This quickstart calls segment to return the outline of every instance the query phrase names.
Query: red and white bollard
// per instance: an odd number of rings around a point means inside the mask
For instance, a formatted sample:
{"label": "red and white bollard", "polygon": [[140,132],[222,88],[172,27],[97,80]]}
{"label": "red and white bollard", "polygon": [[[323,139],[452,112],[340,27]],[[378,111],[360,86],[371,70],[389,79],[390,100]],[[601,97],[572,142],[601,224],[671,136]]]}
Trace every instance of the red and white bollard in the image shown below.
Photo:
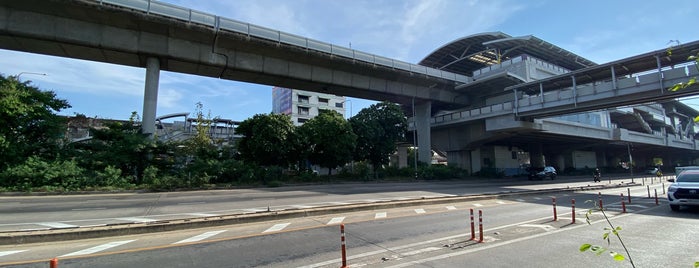
{"label": "red and white bollard", "polygon": [[572,204],[572,224],[575,224],[576,220],[575,207],[575,199],[573,199],[571,200]]}
{"label": "red and white bollard", "polygon": [[599,204],[599,209],[602,210],[603,210],[603,203],[601,195],[601,192],[598,192]]}
{"label": "red and white bollard", "polygon": [[472,207],[470,210],[470,218],[471,236],[471,240],[475,240],[475,234],[474,217],[474,212]]}
{"label": "red and white bollard", "polygon": [[556,198],[554,197],[552,197],[553,213],[553,221],[557,221],[557,217],[556,202]]}
{"label": "red and white bollard", "polygon": [[479,210],[479,243],[482,243],[483,241],[483,233],[482,216],[482,210]]}
{"label": "red and white bollard", "polygon": [[341,250],[342,260],[342,264],[341,268],[347,268],[346,248],[344,225],[345,224],[341,224],[340,226],[341,236]]}
{"label": "red and white bollard", "polygon": [[625,200],[622,192],[621,195],[620,193],[621,199],[622,213],[626,213],[626,209]]}
{"label": "red and white bollard", "polygon": [[58,268],[58,259],[56,258],[54,258],[50,260],[50,268]]}

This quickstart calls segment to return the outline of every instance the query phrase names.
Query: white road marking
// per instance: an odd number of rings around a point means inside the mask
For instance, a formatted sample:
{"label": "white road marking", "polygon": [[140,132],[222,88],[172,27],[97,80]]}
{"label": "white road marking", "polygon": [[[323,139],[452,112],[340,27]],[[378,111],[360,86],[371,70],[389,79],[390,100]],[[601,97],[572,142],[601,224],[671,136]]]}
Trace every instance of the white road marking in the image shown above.
{"label": "white road marking", "polygon": [[519,226],[523,227],[538,228],[544,229],[543,230],[548,232],[549,231],[556,230],[556,228],[550,225],[540,224],[524,224]]}
{"label": "white road marking", "polygon": [[508,204],[504,201],[496,201],[496,203],[501,204]]}
{"label": "white road marking", "polygon": [[178,203],[178,205],[195,205],[204,204],[207,202],[186,202],[182,203]]}
{"label": "white road marking", "polygon": [[384,218],[388,217],[387,216],[387,213],[385,212],[380,212],[375,214],[375,219]]}
{"label": "white road marking", "polygon": [[264,231],[263,232],[263,233],[274,232],[280,231],[287,227],[291,223],[284,223],[280,224],[276,224],[273,226]]}
{"label": "white road marking", "polygon": [[216,214],[200,213],[187,213],[186,215],[196,216],[201,217],[210,217],[219,216]]}
{"label": "white road marking", "polygon": [[227,230],[221,230],[217,231],[214,231],[206,232],[202,234],[192,237],[173,243],[174,244],[187,243],[191,242],[195,242],[200,241],[219,234],[224,232]]}
{"label": "white road marking", "polygon": [[532,198],[535,200],[540,200],[543,198],[537,197]]}
{"label": "white road marking", "polygon": [[325,204],[336,205],[348,205],[352,203],[340,202],[328,202]]}
{"label": "white road marking", "polygon": [[516,199],[516,201],[521,202],[525,202],[525,200],[523,199]]}
{"label": "white road marking", "polygon": [[334,217],[336,218],[332,218],[326,225],[330,225],[342,223],[344,221],[345,217]]}
{"label": "white road marking", "polygon": [[406,256],[410,256],[419,254],[434,251],[442,249],[438,247],[428,247],[426,248],[425,248],[408,252],[402,253],[399,255]]}
{"label": "white road marking", "polygon": [[449,210],[456,210],[456,207],[454,206],[447,206],[446,209]]}
{"label": "white road marking", "polygon": [[152,222],[157,220],[145,218],[134,217],[130,217],[128,218],[117,218],[117,220],[130,221],[130,222],[143,223]]}
{"label": "white road marking", "polygon": [[473,205],[476,207],[481,207],[484,205],[477,203]]}
{"label": "white road marking", "polygon": [[301,209],[312,208],[316,206],[302,205],[291,205],[290,207],[298,209]]}
{"label": "white road marking", "polygon": [[99,207],[100,208],[81,208],[71,209],[71,211],[82,211],[99,210],[104,210],[107,208],[103,208]]}
{"label": "white road marking", "polygon": [[423,209],[415,209],[414,211],[418,214],[423,214],[427,212]]}
{"label": "white road marking", "polygon": [[[488,249],[511,244],[557,233],[587,227],[587,224],[579,224],[579,225],[549,232],[545,232],[534,235],[496,243],[488,244],[484,246],[462,251],[457,251],[450,253],[427,258],[421,260],[397,265],[391,267],[408,267],[423,263],[481,251]],[[466,239],[467,235],[463,234],[448,236],[420,242],[389,248],[352,255],[347,257],[350,260],[354,260],[379,254],[383,254],[387,252],[394,252],[402,249],[431,244],[457,239]],[[550,220],[549,216],[540,218],[517,223],[509,224],[487,229],[483,232],[490,232],[529,223],[537,222],[543,220]],[[300,266],[303,268],[314,268],[338,264],[342,260],[339,258],[334,259],[304,266]],[[593,221],[592,225],[603,221],[602,220],[598,221]],[[623,214],[616,217],[623,217],[630,214]],[[484,236],[484,240],[489,237]]]}
{"label": "white road marking", "polygon": [[13,251],[0,251],[0,257],[9,255],[19,253],[26,251],[27,250],[15,250]]}
{"label": "white road marking", "polygon": [[76,256],[81,255],[86,255],[91,254],[109,249],[115,247],[123,245],[137,240],[127,240],[125,241],[120,241],[112,242],[97,246],[90,248],[59,256],[60,257]]}
{"label": "white road marking", "polygon": [[46,226],[53,228],[74,228],[79,226],[74,225],[66,224],[58,222],[43,222],[41,223],[37,223],[35,224]]}

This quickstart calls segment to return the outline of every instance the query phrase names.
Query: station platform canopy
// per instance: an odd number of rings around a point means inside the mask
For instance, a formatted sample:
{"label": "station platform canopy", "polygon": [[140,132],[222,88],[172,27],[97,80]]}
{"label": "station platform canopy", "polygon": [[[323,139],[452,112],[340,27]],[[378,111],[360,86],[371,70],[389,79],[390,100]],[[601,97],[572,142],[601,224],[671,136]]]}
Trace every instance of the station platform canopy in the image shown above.
{"label": "station platform canopy", "polygon": [[419,62],[420,65],[453,72],[469,76],[476,70],[522,55],[528,55],[573,71],[597,65],[596,63],[564,49],[531,35],[519,37],[513,37],[501,32],[486,32],[472,35],[455,40],[435,50]]}

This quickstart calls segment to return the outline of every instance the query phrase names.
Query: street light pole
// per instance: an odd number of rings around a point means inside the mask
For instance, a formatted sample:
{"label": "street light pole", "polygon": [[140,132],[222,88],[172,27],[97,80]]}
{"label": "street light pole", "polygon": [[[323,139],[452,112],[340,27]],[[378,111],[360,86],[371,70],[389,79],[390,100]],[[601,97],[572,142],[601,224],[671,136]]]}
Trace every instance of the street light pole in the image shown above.
{"label": "street light pole", "polygon": [[20,76],[24,74],[28,74],[37,75],[47,76],[47,74],[45,73],[28,72],[20,72],[20,73],[16,75],[17,82],[18,81],[20,81]]}

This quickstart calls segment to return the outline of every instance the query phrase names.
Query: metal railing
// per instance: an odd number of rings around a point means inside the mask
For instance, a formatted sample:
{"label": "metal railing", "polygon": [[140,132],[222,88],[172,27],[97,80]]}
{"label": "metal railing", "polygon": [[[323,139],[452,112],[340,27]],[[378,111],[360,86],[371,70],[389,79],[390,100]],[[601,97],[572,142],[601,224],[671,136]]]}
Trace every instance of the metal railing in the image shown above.
{"label": "metal railing", "polygon": [[467,76],[392,59],[343,47],[272,29],[226,18],[162,2],[150,0],[92,0],[102,4],[108,4],[140,11],[176,19],[186,22],[204,25],[212,27],[217,31],[222,30],[239,33],[285,44],[298,46],[304,48],[350,59],[406,71],[464,83],[471,82],[471,79]]}

